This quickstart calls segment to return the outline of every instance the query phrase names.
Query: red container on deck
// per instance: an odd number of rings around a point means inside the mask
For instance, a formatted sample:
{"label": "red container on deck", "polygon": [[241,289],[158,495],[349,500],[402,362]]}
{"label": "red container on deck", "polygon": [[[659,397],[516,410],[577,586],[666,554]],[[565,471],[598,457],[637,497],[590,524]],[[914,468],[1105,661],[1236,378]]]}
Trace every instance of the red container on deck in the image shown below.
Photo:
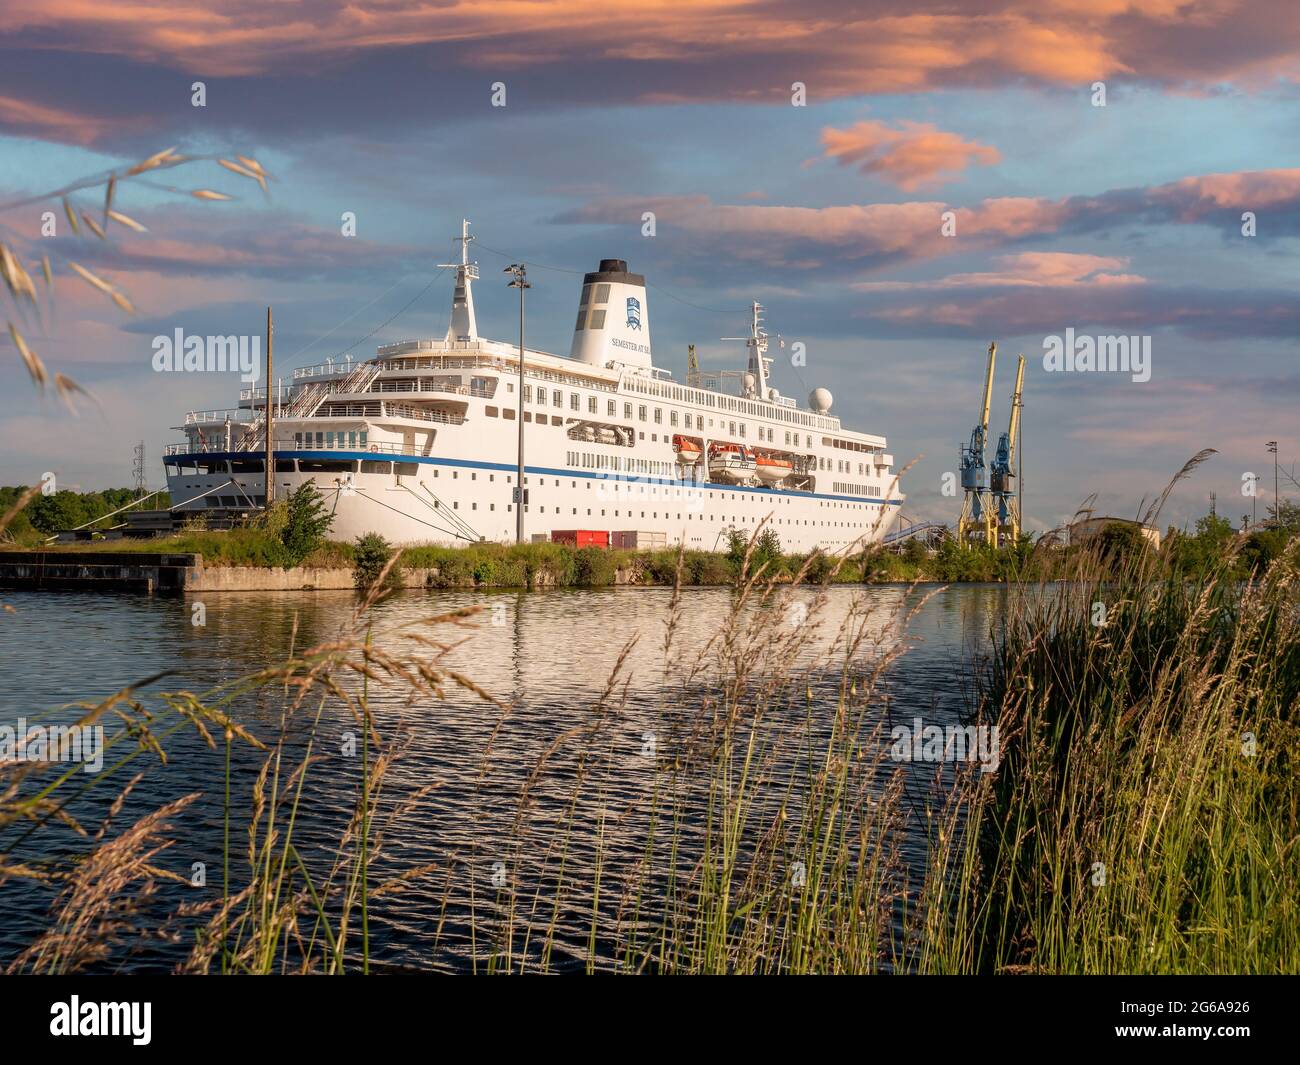
{"label": "red container on deck", "polygon": [[609,532],[602,530],[552,530],[550,540],[554,543],[563,543],[578,547],[586,547],[590,546],[606,548],[609,546]]}

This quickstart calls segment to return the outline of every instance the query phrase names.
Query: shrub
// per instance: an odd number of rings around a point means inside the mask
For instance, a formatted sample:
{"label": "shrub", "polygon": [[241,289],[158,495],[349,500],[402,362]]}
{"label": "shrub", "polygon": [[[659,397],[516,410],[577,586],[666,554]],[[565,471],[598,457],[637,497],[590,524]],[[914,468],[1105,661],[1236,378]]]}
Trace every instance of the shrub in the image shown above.
{"label": "shrub", "polygon": [[292,492],[286,501],[280,514],[274,514],[279,504],[273,507],[268,519],[279,525],[279,539],[284,551],[284,569],[299,565],[306,557],[323,544],[326,535],[333,521],[333,515],[327,512],[324,504],[311,481],[307,481]]}
{"label": "shrub", "polygon": [[830,576],[835,564],[834,560],[823,554],[815,557],[808,566],[804,579],[806,583],[819,584],[826,582]]}
{"label": "shrub", "polygon": [[905,562],[917,566],[923,565],[928,560],[929,554],[925,544],[920,539],[914,538],[905,543],[901,551],[901,557]]}
{"label": "shrub", "polygon": [[615,566],[607,551],[598,547],[584,547],[575,552],[573,560],[572,583],[577,586],[588,587],[601,587],[613,584],[615,577]]}
{"label": "shrub", "polygon": [[[354,547],[354,582],[359,590],[367,590],[373,587],[393,555],[393,547],[378,533],[371,532],[357,538]],[[394,565],[387,574],[385,583],[390,586],[400,585],[400,566]]]}
{"label": "shrub", "polygon": [[745,533],[733,528],[727,530],[727,546],[726,557],[728,562],[734,567],[738,569],[742,563],[748,547],[748,539]]}
{"label": "shrub", "polygon": [[[1148,541],[1137,526],[1118,522],[1104,527],[1096,539],[1096,548],[1101,559],[1111,566],[1118,567],[1126,565],[1134,558],[1143,554],[1148,549]],[[1230,526],[1227,533],[1231,535]]]}
{"label": "shrub", "polygon": [[754,552],[751,558],[751,565],[756,569],[761,566],[765,567],[764,574],[769,576],[781,570],[784,559],[782,553],[780,539],[774,528],[767,527],[760,532],[755,542]]}
{"label": "shrub", "polygon": [[684,576],[687,583],[699,585],[720,585],[732,583],[736,575],[727,557],[709,552],[694,551],[687,552],[684,561]]}

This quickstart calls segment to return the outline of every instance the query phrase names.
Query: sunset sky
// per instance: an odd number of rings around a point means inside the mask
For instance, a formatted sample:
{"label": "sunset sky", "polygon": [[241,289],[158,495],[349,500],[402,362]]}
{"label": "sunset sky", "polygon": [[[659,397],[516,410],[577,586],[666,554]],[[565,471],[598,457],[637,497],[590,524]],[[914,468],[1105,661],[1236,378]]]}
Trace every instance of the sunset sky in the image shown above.
{"label": "sunset sky", "polygon": [[[372,353],[376,343],[446,332],[452,284],[446,274],[424,291],[466,216],[477,236],[479,332],[508,340],[518,326],[501,268],[520,257],[530,262],[529,344],[567,355],[582,272],[613,256],[648,277],[656,362],[682,377],[688,342],[698,344],[706,369],[738,365],[750,299],[759,299],[788,348],[775,351],[774,384],[803,405],[811,387],[829,387],[847,427],[886,435],[899,466],[921,456],[904,480],[910,516],[954,521],[961,502],[939,494],[976,417],[988,341],[1000,345],[992,430],[1005,429],[1016,353],[1028,356],[1024,417],[1026,526],[1041,530],[1066,520],[1095,492],[1098,512],[1133,516],[1199,448],[1219,450],[1172,498],[1162,523],[1181,525],[1206,512],[1211,491],[1234,524],[1252,508],[1240,491],[1244,472],[1273,476],[1265,441],[1279,439],[1284,467],[1300,461],[1300,22],[1292,2],[1071,0],[828,2],[353,2],[8,0],[0,9],[0,234],[31,267],[47,254],[59,280],[43,322],[17,318],[7,294],[0,301],[42,359],[94,393],[76,418],[33,385],[7,334],[0,342],[0,484],[33,483],[51,469],[65,488],[128,485],[134,444],[146,441],[152,487],[162,487],[161,452],[186,410],[234,406],[236,375],[153,373],[155,334],[260,334],[267,303],[275,306],[278,368]],[[255,157],[274,177],[268,191],[206,159],[123,183],[114,205],[149,231],[110,225],[110,242],[71,233],[58,200],[31,198],[172,146],[188,156]],[[1065,332],[1152,336],[1152,380],[1135,384],[1127,374],[1044,373],[1044,337]],[[71,260],[108,279],[138,307],[133,316],[68,271]],[[90,190],[73,201],[97,216],[103,191]],[[233,200],[203,203],[186,193],[204,187]],[[57,236],[41,236],[42,212],[57,211]],[[807,366],[789,365],[791,341],[806,345]],[[343,212],[356,213],[356,237],[341,234]],[[204,82],[207,106],[192,107],[193,83]],[[655,212],[657,234],[642,236],[643,212]],[[506,107],[491,106],[496,82],[506,85]],[[806,85],[806,107],[792,103],[793,84]]]}

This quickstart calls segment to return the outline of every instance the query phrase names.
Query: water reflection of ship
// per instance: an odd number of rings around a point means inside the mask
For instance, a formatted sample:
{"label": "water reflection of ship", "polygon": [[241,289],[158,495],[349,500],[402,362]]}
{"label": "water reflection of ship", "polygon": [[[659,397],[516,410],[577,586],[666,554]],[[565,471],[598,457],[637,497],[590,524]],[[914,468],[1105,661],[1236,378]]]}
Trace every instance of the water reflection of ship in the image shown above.
{"label": "water reflection of ship", "polygon": [[[729,588],[693,589],[684,596],[675,653],[665,656],[662,641],[671,590],[643,588],[599,591],[404,594],[379,604],[373,611],[374,640],[393,651],[403,626],[465,606],[481,606],[446,662],[512,707],[506,711],[450,684],[444,697],[410,700],[403,691],[370,684],[370,707],[385,743],[401,732],[406,750],[389,768],[384,791],[385,811],[403,811],[385,830],[385,876],[431,867],[395,896],[375,896],[371,912],[373,945],[386,964],[444,968],[461,964],[472,951],[469,914],[490,910],[497,892],[489,877],[502,862],[521,893],[555,875],[555,826],[575,825],[562,854],[573,883],[622,883],[645,857],[645,814],[656,787],[654,752],[670,746],[672,721],[700,715],[701,703],[682,694],[681,675],[703,646],[699,634],[718,631],[733,603]],[[138,632],[183,625],[188,687],[243,675],[336,634],[351,618],[357,602],[349,592],[274,595],[231,593],[208,600],[207,628],[190,626],[192,600],[152,600],[153,620],[136,618]],[[1002,589],[962,587],[942,592],[910,626],[924,640],[895,666],[900,721],[920,712],[955,714],[958,645],[965,635],[983,635]],[[309,732],[317,744],[296,833],[308,863],[330,853],[355,812],[361,761],[341,745],[349,733],[357,736],[355,709],[332,700],[315,726],[312,705],[297,718],[285,765],[300,763]],[[852,609],[868,634],[852,664],[858,678],[869,672],[877,656],[896,647],[892,624],[919,599],[898,586],[832,588],[798,652],[823,667],[843,653],[843,625]],[[207,804],[193,822],[196,846],[221,848],[222,754],[197,743],[171,762],[176,791],[204,789]],[[843,676],[834,669],[812,674],[809,702],[796,663],[794,697],[786,710],[790,747],[779,749],[778,769],[807,749],[797,738],[828,727]],[[114,642],[95,668],[140,675],[175,658],[173,645],[156,630],[150,640]],[[282,688],[268,686],[271,706],[241,694],[230,710],[263,739],[274,739],[287,698]],[[558,917],[554,956],[558,967],[586,956],[588,926],[574,920],[572,908]],[[240,785],[253,781],[265,755],[237,745],[234,772]],[[599,709],[606,682],[626,642],[636,635],[620,675],[627,679]],[[618,892],[600,893],[602,935],[617,919]],[[929,854],[920,835],[904,847],[904,857],[921,869]],[[791,589],[788,606],[813,604],[819,589]],[[361,676],[339,670],[337,681],[353,697],[360,690]],[[934,777],[927,767],[917,795],[930,796]],[[597,722],[597,757],[582,761]],[[795,623],[784,601],[772,624]],[[160,804],[176,796],[149,795]]]}

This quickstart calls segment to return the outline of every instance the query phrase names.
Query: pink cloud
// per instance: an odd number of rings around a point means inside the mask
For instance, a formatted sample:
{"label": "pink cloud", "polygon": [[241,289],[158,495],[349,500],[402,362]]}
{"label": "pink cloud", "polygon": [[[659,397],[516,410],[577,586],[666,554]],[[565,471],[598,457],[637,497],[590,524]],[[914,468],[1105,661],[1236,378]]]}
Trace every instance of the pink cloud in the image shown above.
{"label": "pink cloud", "polygon": [[1152,190],[1151,197],[1154,203],[1169,206],[1176,211],[1180,220],[1194,220],[1201,217],[1209,210],[1217,208],[1238,208],[1242,210],[1256,210],[1294,203],[1300,196],[1300,168],[1214,174],[1186,178]]}
{"label": "pink cloud", "polygon": [[[1010,0],[988,5],[955,5],[949,0],[865,0],[847,7],[836,0],[632,0],[594,7],[585,0],[459,0],[414,6],[377,0],[295,0],[269,5],[259,0],[232,0],[216,5],[196,0],[133,0],[109,5],[77,0],[10,0],[0,8],[0,31],[29,48],[110,55],[207,76],[251,76],[291,69],[304,75],[399,48],[442,48],[450,65],[477,70],[561,67],[611,60],[625,64],[627,77],[617,88],[621,98],[775,100],[796,80],[805,81],[812,97],[908,92],[946,86],[992,86],[1030,82],[1083,88],[1096,79],[1127,77],[1179,88],[1300,77],[1300,26],[1283,0],[1097,0]],[[677,73],[676,79],[637,75],[656,68]]]}
{"label": "pink cloud", "polygon": [[79,145],[90,145],[109,135],[117,134],[127,129],[143,127],[139,120],[109,119],[44,105],[0,94],[0,128],[12,133]]}
{"label": "pink cloud", "polygon": [[880,176],[907,191],[936,186],[952,180],[970,164],[991,165],[998,163],[1002,157],[995,147],[965,140],[957,134],[940,130],[932,124],[901,121],[895,129],[882,121],[861,121],[845,129],[823,128],[821,136],[825,156],[836,160],[842,165],[855,165],[862,173]]}
{"label": "pink cloud", "polygon": [[[1192,177],[1164,185],[1055,200],[1041,197],[997,197],[958,209],[939,201],[799,207],[770,204],[715,204],[705,196],[605,198],[558,216],[560,223],[638,225],[642,211],[654,210],[661,225],[684,227],[728,238],[732,255],[810,269],[831,261],[856,262],[868,267],[942,257],[1070,230],[1101,232],[1123,225],[1205,221],[1215,212],[1234,212],[1260,206],[1294,212],[1300,209],[1300,168]],[[1039,253],[1010,263],[1027,281],[1048,281],[1053,270],[1058,284],[1088,260],[1061,258],[1061,253]],[[1092,284],[1127,283],[1137,280],[1102,264],[1093,268]],[[955,235],[942,235],[949,211],[955,224]]]}
{"label": "pink cloud", "polygon": [[1121,272],[1129,263],[1129,258],[1065,252],[1025,252],[995,257],[996,270],[948,275],[937,280],[909,282],[905,281],[862,282],[852,286],[859,291],[901,291],[970,288],[1025,287],[1068,287],[1141,284],[1147,280],[1139,275]]}

